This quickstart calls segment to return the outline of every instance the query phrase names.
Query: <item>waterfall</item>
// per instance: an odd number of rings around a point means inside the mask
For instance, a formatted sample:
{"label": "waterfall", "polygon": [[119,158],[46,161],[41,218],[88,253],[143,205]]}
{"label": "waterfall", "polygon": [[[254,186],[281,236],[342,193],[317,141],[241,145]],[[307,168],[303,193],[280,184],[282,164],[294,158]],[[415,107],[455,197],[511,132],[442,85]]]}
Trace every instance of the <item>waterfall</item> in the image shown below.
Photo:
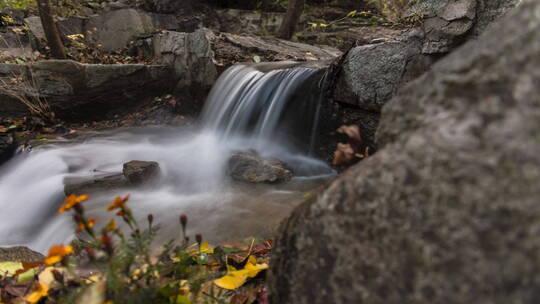
{"label": "waterfall", "polygon": [[[197,127],[147,127],[118,129],[75,140],[45,144],[27,153],[19,154],[0,168],[0,246],[24,245],[43,252],[52,244],[65,243],[74,237],[68,214],[56,214],[56,210],[63,200],[63,187],[67,180],[91,180],[102,174],[121,172],[123,163],[133,160],[149,160],[158,162],[161,170],[158,180],[150,186],[124,189],[104,189],[92,194],[90,200],[84,204],[87,215],[97,219],[97,226],[104,225],[112,215],[104,209],[115,196],[131,194],[129,204],[140,221],[144,221],[147,214],[153,213],[164,234],[164,242],[178,233],[178,214],[187,213],[190,218],[190,233],[203,233],[210,242],[250,236],[268,237],[282,218],[287,216],[294,206],[302,201],[305,194],[334,173],[327,164],[308,155],[315,137],[325,70],[289,62],[272,64],[236,65],[224,72],[211,91]],[[256,149],[261,155],[281,159],[294,171],[295,177],[291,182],[281,185],[244,185],[233,182],[224,174],[230,151]]]}
{"label": "waterfall", "polygon": [[284,63],[273,64],[263,63],[248,65],[237,65],[230,68],[218,79],[208,97],[201,119],[203,126],[219,133],[224,138],[241,135],[249,137],[253,141],[270,141],[284,145],[291,144],[296,148],[302,151],[306,151],[312,148],[316,133],[320,105],[322,97],[322,87],[325,74],[325,69],[306,67],[296,67],[294,63],[288,65]]}

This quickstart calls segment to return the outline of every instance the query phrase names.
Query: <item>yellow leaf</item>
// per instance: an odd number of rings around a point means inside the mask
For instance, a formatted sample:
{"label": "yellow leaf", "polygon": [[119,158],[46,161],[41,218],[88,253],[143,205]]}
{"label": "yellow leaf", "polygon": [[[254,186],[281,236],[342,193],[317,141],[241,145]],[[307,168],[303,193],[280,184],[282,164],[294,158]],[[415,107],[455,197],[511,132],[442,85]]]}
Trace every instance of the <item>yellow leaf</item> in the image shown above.
{"label": "yellow leaf", "polygon": [[203,241],[201,244],[200,248],[200,252],[203,253],[209,254],[213,254],[214,251],[213,248],[210,247],[207,241]]}
{"label": "yellow leaf", "polygon": [[230,269],[226,275],[218,279],[214,280],[214,283],[219,287],[226,289],[233,290],[238,288],[244,284],[247,279],[247,277],[243,271],[239,271],[235,269],[235,270],[230,271]]}
{"label": "yellow leaf", "polygon": [[12,276],[19,270],[24,269],[23,264],[19,262],[1,262],[0,265],[0,274],[7,274],[7,276]]}
{"label": "yellow leaf", "polygon": [[357,12],[357,10],[354,10],[350,12],[347,14],[347,17],[352,17],[356,16]]}
{"label": "yellow leaf", "polygon": [[228,270],[226,275],[218,279],[214,280],[214,284],[222,288],[232,290],[236,289],[240,287],[245,283],[248,278],[252,278],[256,276],[259,272],[268,268],[268,266],[266,263],[258,264],[256,259],[254,256],[250,256],[246,264],[243,269],[237,270],[231,266],[227,266]]}
{"label": "yellow leaf", "polygon": [[319,26],[322,27],[328,27],[329,25],[324,23],[320,23]]}
{"label": "yellow leaf", "polygon": [[31,303],[36,303],[43,297],[47,296],[48,294],[49,287],[45,284],[40,282],[36,282],[34,286],[33,291],[24,299],[27,301]]}

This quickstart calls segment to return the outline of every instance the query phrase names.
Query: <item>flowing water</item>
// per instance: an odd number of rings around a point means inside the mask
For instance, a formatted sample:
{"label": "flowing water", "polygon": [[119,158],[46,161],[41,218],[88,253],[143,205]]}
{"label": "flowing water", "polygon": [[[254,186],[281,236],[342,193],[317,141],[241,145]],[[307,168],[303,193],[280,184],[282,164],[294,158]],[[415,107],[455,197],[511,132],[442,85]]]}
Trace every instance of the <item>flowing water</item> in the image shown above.
{"label": "flowing water", "polygon": [[[25,245],[42,252],[52,244],[67,242],[74,237],[70,215],[55,213],[62,201],[64,183],[68,180],[93,178],[122,171],[122,163],[132,160],[150,160],[159,162],[161,172],[157,180],[143,187],[97,191],[84,205],[88,215],[97,218],[97,223],[103,226],[112,215],[104,210],[114,197],[131,193],[129,205],[141,222],[150,213],[154,215],[155,222],[161,226],[160,242],[179,235],[178,214],[185,213],[189,216],[188,233],[201,233],[211,242],[235,240],[250,236],[269,237],[279,222],[311,191],[333,175],[333,171],[323,162],[308,156],[309,150],[313,143],[320,100],[320,82],[325,73],[318,69],[266,64],[246,66],[240,65],[230,68],[218,80],[210,94],[202,114],[200,127],[152,127],[119,129],[100,133],[82,140],[57,142],[41,146],[30,152],[20,154],[0,168],[0,246]],[[256,149],[261,155],[281,159],[295,172],[293,181],[280,185],[257,185],[232,182],[225,174],[225,165],[232,150]]]}

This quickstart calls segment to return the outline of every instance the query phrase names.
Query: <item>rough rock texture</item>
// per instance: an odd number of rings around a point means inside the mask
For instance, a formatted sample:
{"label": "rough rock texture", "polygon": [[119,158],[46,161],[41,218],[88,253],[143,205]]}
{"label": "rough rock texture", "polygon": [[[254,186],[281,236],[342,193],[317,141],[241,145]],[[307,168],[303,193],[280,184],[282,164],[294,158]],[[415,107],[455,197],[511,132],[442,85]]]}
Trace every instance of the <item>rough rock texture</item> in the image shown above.
{"label": "rough rock texture", "polygon": [[[240,52],[240,58],[244,57],[247,62],[253,61],[253,56],[256,55],[260,57],[262,61],[270,61],[293,60],[301,61],[318,60],[326,60],[335,58],[342,54],[342,52],[332,47],[326,46],[317,46],[289,41],[270,37],[262,37],[245,34],[241,35],[226,33],[222,33],[213,41],[217,48],[225,48],[227,52],[223,52],[223,56],[218,56],[217,58],[227,57],[227,54],[231,49],[236,56],[234,49]],[[220,55],[220,49],[215,52]]]}
{"label": "rough rock texture", "polygon": [[[58,21],[58,27],[62,35],[83,34],[85,39],[101,46],[104,51],[111,51],[121,49],[127,47],[131,41],[141,36],[146,36],[150,35],[157,30],[185,30],[185,25],[173,15],[167,14],[152,13],[131,8],[123,8],[105,12],[87,17],[72,17]],[[25,19],[25,23],[29,28],[34,37],[42,40],[45,39],[44,33],[39,16],[32,16]]]}
{"label": "rough rock texture", "polygon": [[[220,20],[220,26],[219,30],[222,32],[235,33],[266,34],[276,33],[284,17],[285,13],[267,12],[261,11],[261,12],[249,10],[229,9],[224,9],[222,10],[215,10]],[[299,22],[306,22],[303,20]]]}
{"label": "rough rock texture", "polygon": [[152,161],[142,161],[134,160],[123,164],[123,175],[128,179],[130,183],[135,184],[141,184],[147,182],[156,176],[159,172],[159,163]]}
{"label": "rough rock texture", "polygon": [[127,46],[128,42],[134,39],[138,35],[152,32],[154,29],[151,19],[149,15],[130,8],[125,9],[116,10],[92,17],[86,22],[85,27],[93,32],[89,35],[90,39],[97,43],[102,45],[102,49],[108,51],[122,48]]}
{"label": "rough rock texture", "polygon": [[[144,100],[145,97],[154,96],[169,92],[173,87],[175,78],[173,69],[166,66],[134,64],[116,64],[110,65],[88,64],[82,64],[69,60],[48,60],[34,63],[24,70],[19,71],[36,87],[40,95],[48,101],[52,109],[60,118],[85,120],[96,119],[103,119],[108,113],[120,110]],[[13,100],[0,103],[0,111],[7,111],[14,108]],[[0,71],[5,67],[11,67],[7,65],[0,65]],[[31,74],[27,71],[31,69]]]}
{"label": "rough rock texture", "polygon": [[176,78],[180,80],[176,85],[177,90],[187,89],[189,86],[194,85],[201,87],[211,87],[217,78],[217,70],[214,61],[214,54],[211,48],[211,44],[210,40],[213,34],[208,30],[203,29],[190,33],[185,33],[166,31],[155,35],[152,40],[153,54],[160,64],[174,67]]}
{"label": "rough rock texture", "polygon": [[15,151],[17,146],[15,142],[15,141],[11,135],[5,134],[0,133],[0,165],[1,165],[12,157]]}
{"label": "rough rock texture", "polygon": [[405,37],[396,41],[393,41],[356,47],[349,52],[343,66],[341,74],[337,82],[334,97],[335,100],[347,102],[366,110],[380,111],[385,102],[391,98],[401,83],[402,77],[405,73],[407,66],[415,57],[420,56],[422,44],[421,39],[421,33],[417,31],[412,31]]}
{"label": "rough rock texture", "polygon": [[360,46],[351,50],[344,62],[343,71],[338,80],[334,96],[335,101],[348,103],[363,109],[379,111],[401,86],[425,72],[438,57],[451,51],[468,39],[484,30],[488,24],[517,4],[519,0],[478,1],[474,0],[430,0],[419,3],[421,13],[427,17],[420,28],[413,29],[383,43]]}
{"label": "rough rock texture", "polygon": [[44,258],[43,255],[30,249],[26,247],[18,246],[19,247],[0,248],[0,262],[12,261],[13,262],[42,262]]}
{"label": "rough rock texture", "polygon": [[346,171],[321,195],[304,204],[283,224],[274,250],[269,283],[272,303],[372,303],[501,303],[538,303],[540,299],[540,204],[540,140],[540,69],[540,1],[530,0],[478,39],[442,60],[428,73],[412,83],[384,108],[378,138],[382,148],[373,156]]}
{"label": "rough rock texture", "polygon": [[293,175],[283,162],[275,159],[267,159],[263,158],[253,151],[249,151],[247,152],[234,152],[229,159],[227,166],[227,174],[231,176],[234,179],[240,181],[254,183],[276,183],[289,181]]}

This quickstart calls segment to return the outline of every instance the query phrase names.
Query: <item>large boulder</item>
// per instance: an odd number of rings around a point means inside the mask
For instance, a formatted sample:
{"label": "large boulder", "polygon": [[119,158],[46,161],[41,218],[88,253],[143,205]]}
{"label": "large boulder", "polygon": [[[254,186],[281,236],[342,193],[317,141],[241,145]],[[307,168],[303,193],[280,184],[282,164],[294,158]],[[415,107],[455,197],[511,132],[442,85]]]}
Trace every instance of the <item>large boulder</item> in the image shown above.
{"label": "large boulder", "polygon": [[343,64],[341,73],[336,84],[337,87],[333,96],[335,100],[347,102],[363,109],[379,112],[382,107],[394,94],[401,84],[402,78],[406,73],[408,65],[420,55],[422,47],[422,33],[418,30],[408,32],[405,36],[398,37],[393,41],[356,47],[350,50]]}
{"label": "large boulder", "polygon": [[[26,79],[20,88],[19,92],[24,95],[30,91],[35,90],[41,98],[45,99],[58,117],[71,120],[80,120],[103,119],[110,113],[115,113],[144,100],[145,97],[156,96],[170,92],[173,87],[175,78],[173,69],[169,67],[160,65],[122,64],[103,65],[97,64],[82,64],[69,60],[47,60],[30,64],[25,69],[21,69],[17,72]],[[14,101],[6,98],[6,103],[0,103],[0,111],[7,111],[14,108]],[[11,68],[15,65],[4,64],[0,66],[0,70]]]}
{"label": "large boulder", "polygon": [[[499,0],[495,1],[473,0],[425,0],[419,2],[418,6],[411,11],[416,14],[425,16],[421,26],[386,38],[378,43],[359,46],[351,49],[343,62],[341,72],[338,76],[332,98],[339,105],[346,105],[340,109],[346,113],[343,124],[358,124],[361,128],[361,132],[367,145],[374,148],[374,135],[377,123],[364,124],[366,116],[370,122],[375,122],[379,119],[381,109],[395,94],[402,87],[428,70],[436,61],[468,40],[475,38],[481,32],[494,20],[519,3],[519,0]],[[346,119],[347,116],[354,116],[357,111],[364,112],[360,119]],[[356,110],[351,111],[346,108],[351,106]]]}
{"label": "large boulder", "polygon": [[430,72],[413,82],[384,108],[378,140],[382,148],[376,154],[345,172],[320,195],[305,203],[283,224],[275,245],[269,282],[272,303],[386,303],[536,303],[540,301],[540,233],[540,189],[538,185],[540,181],[540,84],[540,1],[530,0],[480,37],[437,63]]}

